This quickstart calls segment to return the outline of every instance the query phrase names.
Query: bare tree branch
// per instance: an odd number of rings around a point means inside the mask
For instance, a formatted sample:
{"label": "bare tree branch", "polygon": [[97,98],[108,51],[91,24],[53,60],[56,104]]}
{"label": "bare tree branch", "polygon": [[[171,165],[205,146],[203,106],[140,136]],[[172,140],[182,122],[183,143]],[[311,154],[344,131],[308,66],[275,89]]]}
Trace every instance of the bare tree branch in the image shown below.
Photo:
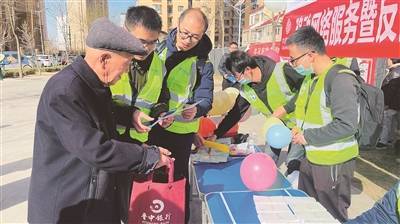
{"label": "bare tree branch", "polygon": [[19,37],[16,31],[17,31],[16,22],[16,17],[15,13],[16,13],[15,7],[19,5],[16,4],[16,0],[3,0],[2,2],[4,5],[8,19],[9,27],[10,25],[11,32],[16,42],[17,48],[16,50],[18,55],[19,71],[19,77],[22,78],[23,76],[21,59],[20,44]]}
{"label": "bare tree branch", "polygon": [[32,55],[34,54],[35,44],[34,38],[34,34],[30,29],[27,21],[24,21],[21,27],[17,27],[17,29],[20,34],[21,46],[31,53]]}
{"label": "bare tree branch", "polygon": [[5,44],[11,41],[12,40],[12,36],[10,35],[10,31],[9,24],[7,23],[2,23],[0,26],[1,27],[0,34],[0,52],[3,51]]}

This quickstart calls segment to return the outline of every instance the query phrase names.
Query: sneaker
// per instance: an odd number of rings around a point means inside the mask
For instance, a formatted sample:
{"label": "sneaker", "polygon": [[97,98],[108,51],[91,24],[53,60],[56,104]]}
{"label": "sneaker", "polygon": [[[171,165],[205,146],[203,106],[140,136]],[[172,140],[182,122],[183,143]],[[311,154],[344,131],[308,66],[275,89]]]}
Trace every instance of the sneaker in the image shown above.
{"label": "sneaker", "polygon": [[376,146],[376,149],[386,149],[388,146],[389,145],[379,142],[378,142]]}

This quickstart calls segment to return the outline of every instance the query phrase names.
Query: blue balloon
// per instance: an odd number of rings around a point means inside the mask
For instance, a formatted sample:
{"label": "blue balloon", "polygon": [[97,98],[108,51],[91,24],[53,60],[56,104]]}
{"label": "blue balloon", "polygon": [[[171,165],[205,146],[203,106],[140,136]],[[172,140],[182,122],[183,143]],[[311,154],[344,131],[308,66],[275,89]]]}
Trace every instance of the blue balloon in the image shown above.
{"label": "blue balloon", "polygon": [[285,147],[289,145],[291,141],[291,133],[290,129],[283,125],[279,124],[275,125],[273,125],[267,132],[266,140],[269,145],[275,148],[281,148]]}

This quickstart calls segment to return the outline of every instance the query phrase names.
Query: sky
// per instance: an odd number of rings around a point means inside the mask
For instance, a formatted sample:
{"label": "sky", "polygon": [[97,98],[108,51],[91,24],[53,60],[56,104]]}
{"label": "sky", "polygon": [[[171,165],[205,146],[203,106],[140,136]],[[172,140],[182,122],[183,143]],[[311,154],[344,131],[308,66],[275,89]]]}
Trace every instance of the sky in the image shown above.
{"label": "sky", "polygon": [[[52,7],[54,3],[58,3],[68,1],[74,1],[72,0],[45,0],[47,26],[48,36],[50,40],[55,42],[57,39],[56,16],[56,12]],[[108,0],[109,16],[110,20],[111,20],[118,25],[120,24],[120,14],[126,11],[128,7],[136,5],[136,0]],[[305,2],[314,0],[265,0],[265,4],[274,9],[278,10],[282,8],[293,8],[298,5]]]}
{"label": "sky", "polygon": [[[46,16],[46,20],[47,26],[48,36],[51,41],[55,41],[57,40],[57,36],[56,19],[57,13],[53,10],[51,9],[55,2],[56,3],[61,3],[67,1],[65,0],[45,0]],[[110,20],[114,22],[119,25],[120,23],[120,14],[126,11],[128,7],[132,6],[136,4],[136,0],[108,0],[109,16]]]}

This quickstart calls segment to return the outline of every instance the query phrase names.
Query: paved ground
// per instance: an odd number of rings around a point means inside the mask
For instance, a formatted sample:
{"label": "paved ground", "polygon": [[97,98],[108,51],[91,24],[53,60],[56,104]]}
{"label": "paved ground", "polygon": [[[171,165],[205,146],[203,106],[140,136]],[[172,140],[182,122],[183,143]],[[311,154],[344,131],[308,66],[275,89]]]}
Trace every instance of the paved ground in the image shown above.
{"label": "paved ground", "polygon": [[[50,76],[30,76],[23,79],[6,79],[0,82],[0,143],[1,160],[0,167],[1,172],[0,181],[1,204],[0,211],[0,223],[17,223],[26,222],[27,210],[27,195],[31,170],[33,140],[34,126],[36,114],[36,110],[41,91]],[[361,174],[359,174],[355,180],[355,187],[353,188],[352,205],[349,211],[351,217],[353,217],[370,207],[374,201],[365,193],[365,189],[376,189],[377,185]],[[250,118],[247,122],[242,124],[240,131],[246,133],[257,132],[257,143],[262,144],[264,140],[259,128],[264,118],[258,114]],[[199,200],[193,200],[192,212],[193,216],[192,223],[201,223],[200,215]],[[220,80],[216,79],[216,86],[220,86]]]}

